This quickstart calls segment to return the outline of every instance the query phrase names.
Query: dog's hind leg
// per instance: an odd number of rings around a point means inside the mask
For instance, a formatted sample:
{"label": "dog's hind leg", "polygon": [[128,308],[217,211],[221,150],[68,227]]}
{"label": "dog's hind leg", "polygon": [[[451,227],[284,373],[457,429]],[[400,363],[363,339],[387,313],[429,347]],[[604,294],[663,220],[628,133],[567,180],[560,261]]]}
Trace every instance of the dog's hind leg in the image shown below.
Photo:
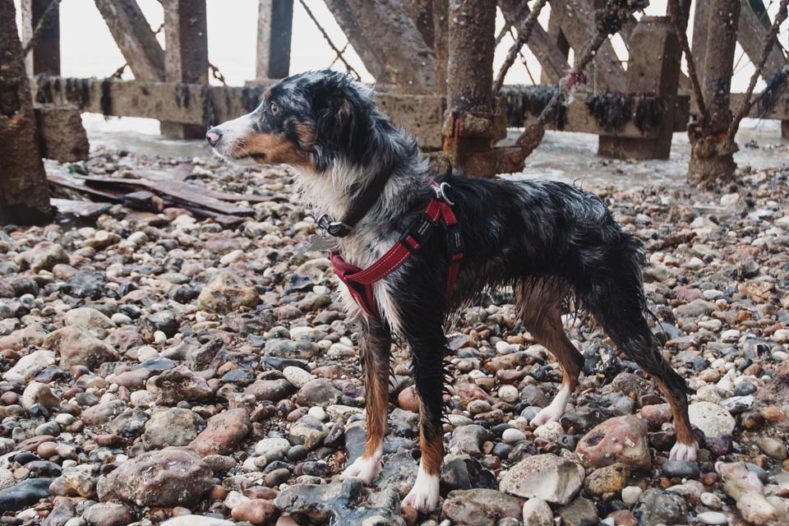
{"label": "dog's hind leg", "polygon": [[410,507],[425,513],[431,512],[438,505],[440,472],[444,454],[442,417],[443,411],[443,387],[444,371],[443,362],[446,340],[440,322],[430,323],[417,320],[404,326],[406,338],[411,348],[415,383],[420,402],[419,440],[421,456],[418,474],[411,490],[402,502],[402,507]]}
{"label": "dog's hind leg", "polygon": [[383,452],[383,441],[387,425],[391,345],[391,336],[388,328],[376,319],[364,319],[360,313],[358,322],[359,330],[360,355],[364,376],[367,438],[363,454],[343,471],[341,478],[359,478],[367,485],[380,473]]}
{"label": "dog's hind leg", "polygon": [[561,318],[562,301],[566,293],[566,288],[554,282],[539,280],[526,280],[516,288],[518,305],[520,309],[524,326],[536,340],[553,354],[558,360],[562,369],[563,379],[560,388],[552,402],[538,413],[531,421],[532,425],[538,426],[561,418],[567,403],[578,382],[578,378],[583,367],[583,357],[571,342],[565,333]]}
{"label": "dog's hind leg", "polygon": [[623,352],[633,360],[652,377],[671,406],[676,434],[676,442],[669,456],[674,460],[695,460],[698,446],[693,434],[688,415],[687,387],[685,381],[662,356],[645,318],[643,290],[638,253],[632,246],[625,245],[608,257],[604,263],[596,269],[588,287],[583,287],[579,294],[586,307],[592,312],[605,331]]}

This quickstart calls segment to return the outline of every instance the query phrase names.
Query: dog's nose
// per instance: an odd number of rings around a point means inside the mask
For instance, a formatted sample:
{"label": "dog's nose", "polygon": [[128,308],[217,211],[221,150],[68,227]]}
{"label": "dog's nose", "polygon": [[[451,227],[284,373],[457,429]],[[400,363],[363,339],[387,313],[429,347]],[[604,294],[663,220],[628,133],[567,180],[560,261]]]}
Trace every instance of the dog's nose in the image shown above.
{"label": "dog's nose", "polygon": [[223,134],[219,128],[214,127],[208,130],[206,136],[207,141],[213,148],[219,142]]}

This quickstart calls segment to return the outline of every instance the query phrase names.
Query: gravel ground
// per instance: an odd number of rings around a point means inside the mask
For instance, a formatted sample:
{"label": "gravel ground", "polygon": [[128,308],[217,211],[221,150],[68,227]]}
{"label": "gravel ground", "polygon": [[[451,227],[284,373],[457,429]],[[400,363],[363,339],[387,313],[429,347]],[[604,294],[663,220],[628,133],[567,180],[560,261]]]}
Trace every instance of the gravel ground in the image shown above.
{"label": "gravel ground", "polygon": [[[632,362],[618,355],[602,332],[582,318],[566,316],[571,335],[586,359],[584,374],[562,422],[532,428],[527,422],[556,392],[561,376],[556,362],[520,327],[509,291],[493,293],[483,304],[465,309],[451,331],[445,441],[448,451],[442,478],[442,507],[429,517],[400,516],[399,504],[416,474],[416,412],[407,351],[397,347],[391,393],[392,407],[384,470],[372,489],[335,479],[345,464],[361,453],[363,392],[353,329],[338,304],[327,254],[308,251],[307,237],[315,230],[314,218],[297,203],[290,174],[281,168],[245,173],[214,161],[195,159],[192,181],[220,190],[245,193],[268,192],[282,199],[253,205],[255,217],[231,230],[172,207],[152,214],[116,206],[90,226],[65,220],[43,228],[3,228],[0,237],[0,524],[93,525],[158,524],[200,526],[235,524],[412,524],[525,525],[656,524],[787,524],[789,504],[789,464],[786,445],[789,390],[789,299],[787,288],[789,225],[789,169],[742,170],[739,184],[718,195],[674,186],[625,191],[585,185],[605,198],[624,227],[644,240],[649,255],[644,284],[666,354],[692,388],[690,415],[702,443],[699,463],[666,462],[674,434],[668,407]],[[171,169],[185,161],[106,153],[95,155],[86,165],[91,174],[121,175],[132,167]]]}

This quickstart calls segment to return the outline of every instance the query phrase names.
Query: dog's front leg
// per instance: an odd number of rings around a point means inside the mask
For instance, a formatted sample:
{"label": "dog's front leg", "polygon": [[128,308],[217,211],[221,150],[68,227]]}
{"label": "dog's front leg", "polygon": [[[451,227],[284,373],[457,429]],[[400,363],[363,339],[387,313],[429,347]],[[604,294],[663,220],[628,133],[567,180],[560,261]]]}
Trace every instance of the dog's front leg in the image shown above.
{"label": "dog's front leg", "polygon": [[422,512],[430,512],[438,506],[440,471],[444,453],[442,415],[443,407],[443,385],[444,373],[443,362],[446,340],[440,323],[427,324],[423,321],[419,326],[406,329],[406,337],[411,348],[416,389],[420,399],[420,442],[421,458],[418,472],[414,485],[402,502],[402,507],[410,507]]}
{"label": "dog's front leg", "polygon": [[358,321],[359,333],[360,355],[364,376],[367,438],[363,454],[344,470],[340,478],[359,478],[367,485],[380,473],[383,452],[383,439],[386,432],[387,422],[391,343],[390,331],[377,319],[365,318],[363,314],[359,314]]}

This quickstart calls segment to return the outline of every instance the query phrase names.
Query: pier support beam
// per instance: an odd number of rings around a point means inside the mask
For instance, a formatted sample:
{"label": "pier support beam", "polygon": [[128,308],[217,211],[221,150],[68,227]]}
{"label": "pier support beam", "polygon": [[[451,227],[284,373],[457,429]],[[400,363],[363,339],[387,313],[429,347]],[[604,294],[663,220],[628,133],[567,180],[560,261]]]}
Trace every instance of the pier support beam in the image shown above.
{"label": "pier support beam", "polygon": [[[165,31],[165,76],[167,81],[188,84],[208,84],[208,57],[206,0],[163,0]],[[206,125],[187,125],[163,121],[161,125],[161,134],[167,137],[178,139],[203,139],[206,129]]]}
{"label": "pier support beam", "polygon": [[667,17],[643,16],[630,37],[631,55],[626,76],[626,93],[650,94],[663,99],[666,103],[666,109],[660,122],[658,136],[654,138],[629,138],[601,135],[598,142],[598,155],[615,158],[636,160],[669,158],[674,125],[675,108],[671,107],[675,102],[678,89],[680,73],[681,51],[680,44],[672,25]]}
{"label": "pier support beam", "polygon": [[2,75],[0,82],[0,165],[0,224],[43,224],[51,221],[52,211],[49,200],[49,191],[36,137],[36,127],[32,104],[32,99],[16,25],[16,13],[13,0],[0,0],[0,71]]}
{"label": "pier support beam", "polygon": [[[689,128],[688,133],[691,144],[691,155],[688,172],[689,182],[702,187],[715,187],[732,179],[736,168],[733,156],[738,146],[726,139],[726,133],[732,121],[731,96],[730,92],[734,58],[737,40],[737,33],[741,4],[740,0],[710,0],[706,17],[707,32],[701,84],[703,95],[710,117],[708,122],[693,123]],[[704,23],[701,19],[695,23]]]}
{"label": "pier support beam", "polygon": [[260,80],[285,78],[289,75],[292,29],[293,7],[293,0],[259,0],[257,38],[256,79]]}
{"label": "pier support beam", "polygon": [[28,77],[40,74],[55,75],[60,75],[61,70],[60,59],[60,34],[59,5],[58,0],[22,0],[20,5],[22,41],[26,44],[32,38],[35,30],[45,13],[47,14],[35,45],[25,58],[25,64]]}

